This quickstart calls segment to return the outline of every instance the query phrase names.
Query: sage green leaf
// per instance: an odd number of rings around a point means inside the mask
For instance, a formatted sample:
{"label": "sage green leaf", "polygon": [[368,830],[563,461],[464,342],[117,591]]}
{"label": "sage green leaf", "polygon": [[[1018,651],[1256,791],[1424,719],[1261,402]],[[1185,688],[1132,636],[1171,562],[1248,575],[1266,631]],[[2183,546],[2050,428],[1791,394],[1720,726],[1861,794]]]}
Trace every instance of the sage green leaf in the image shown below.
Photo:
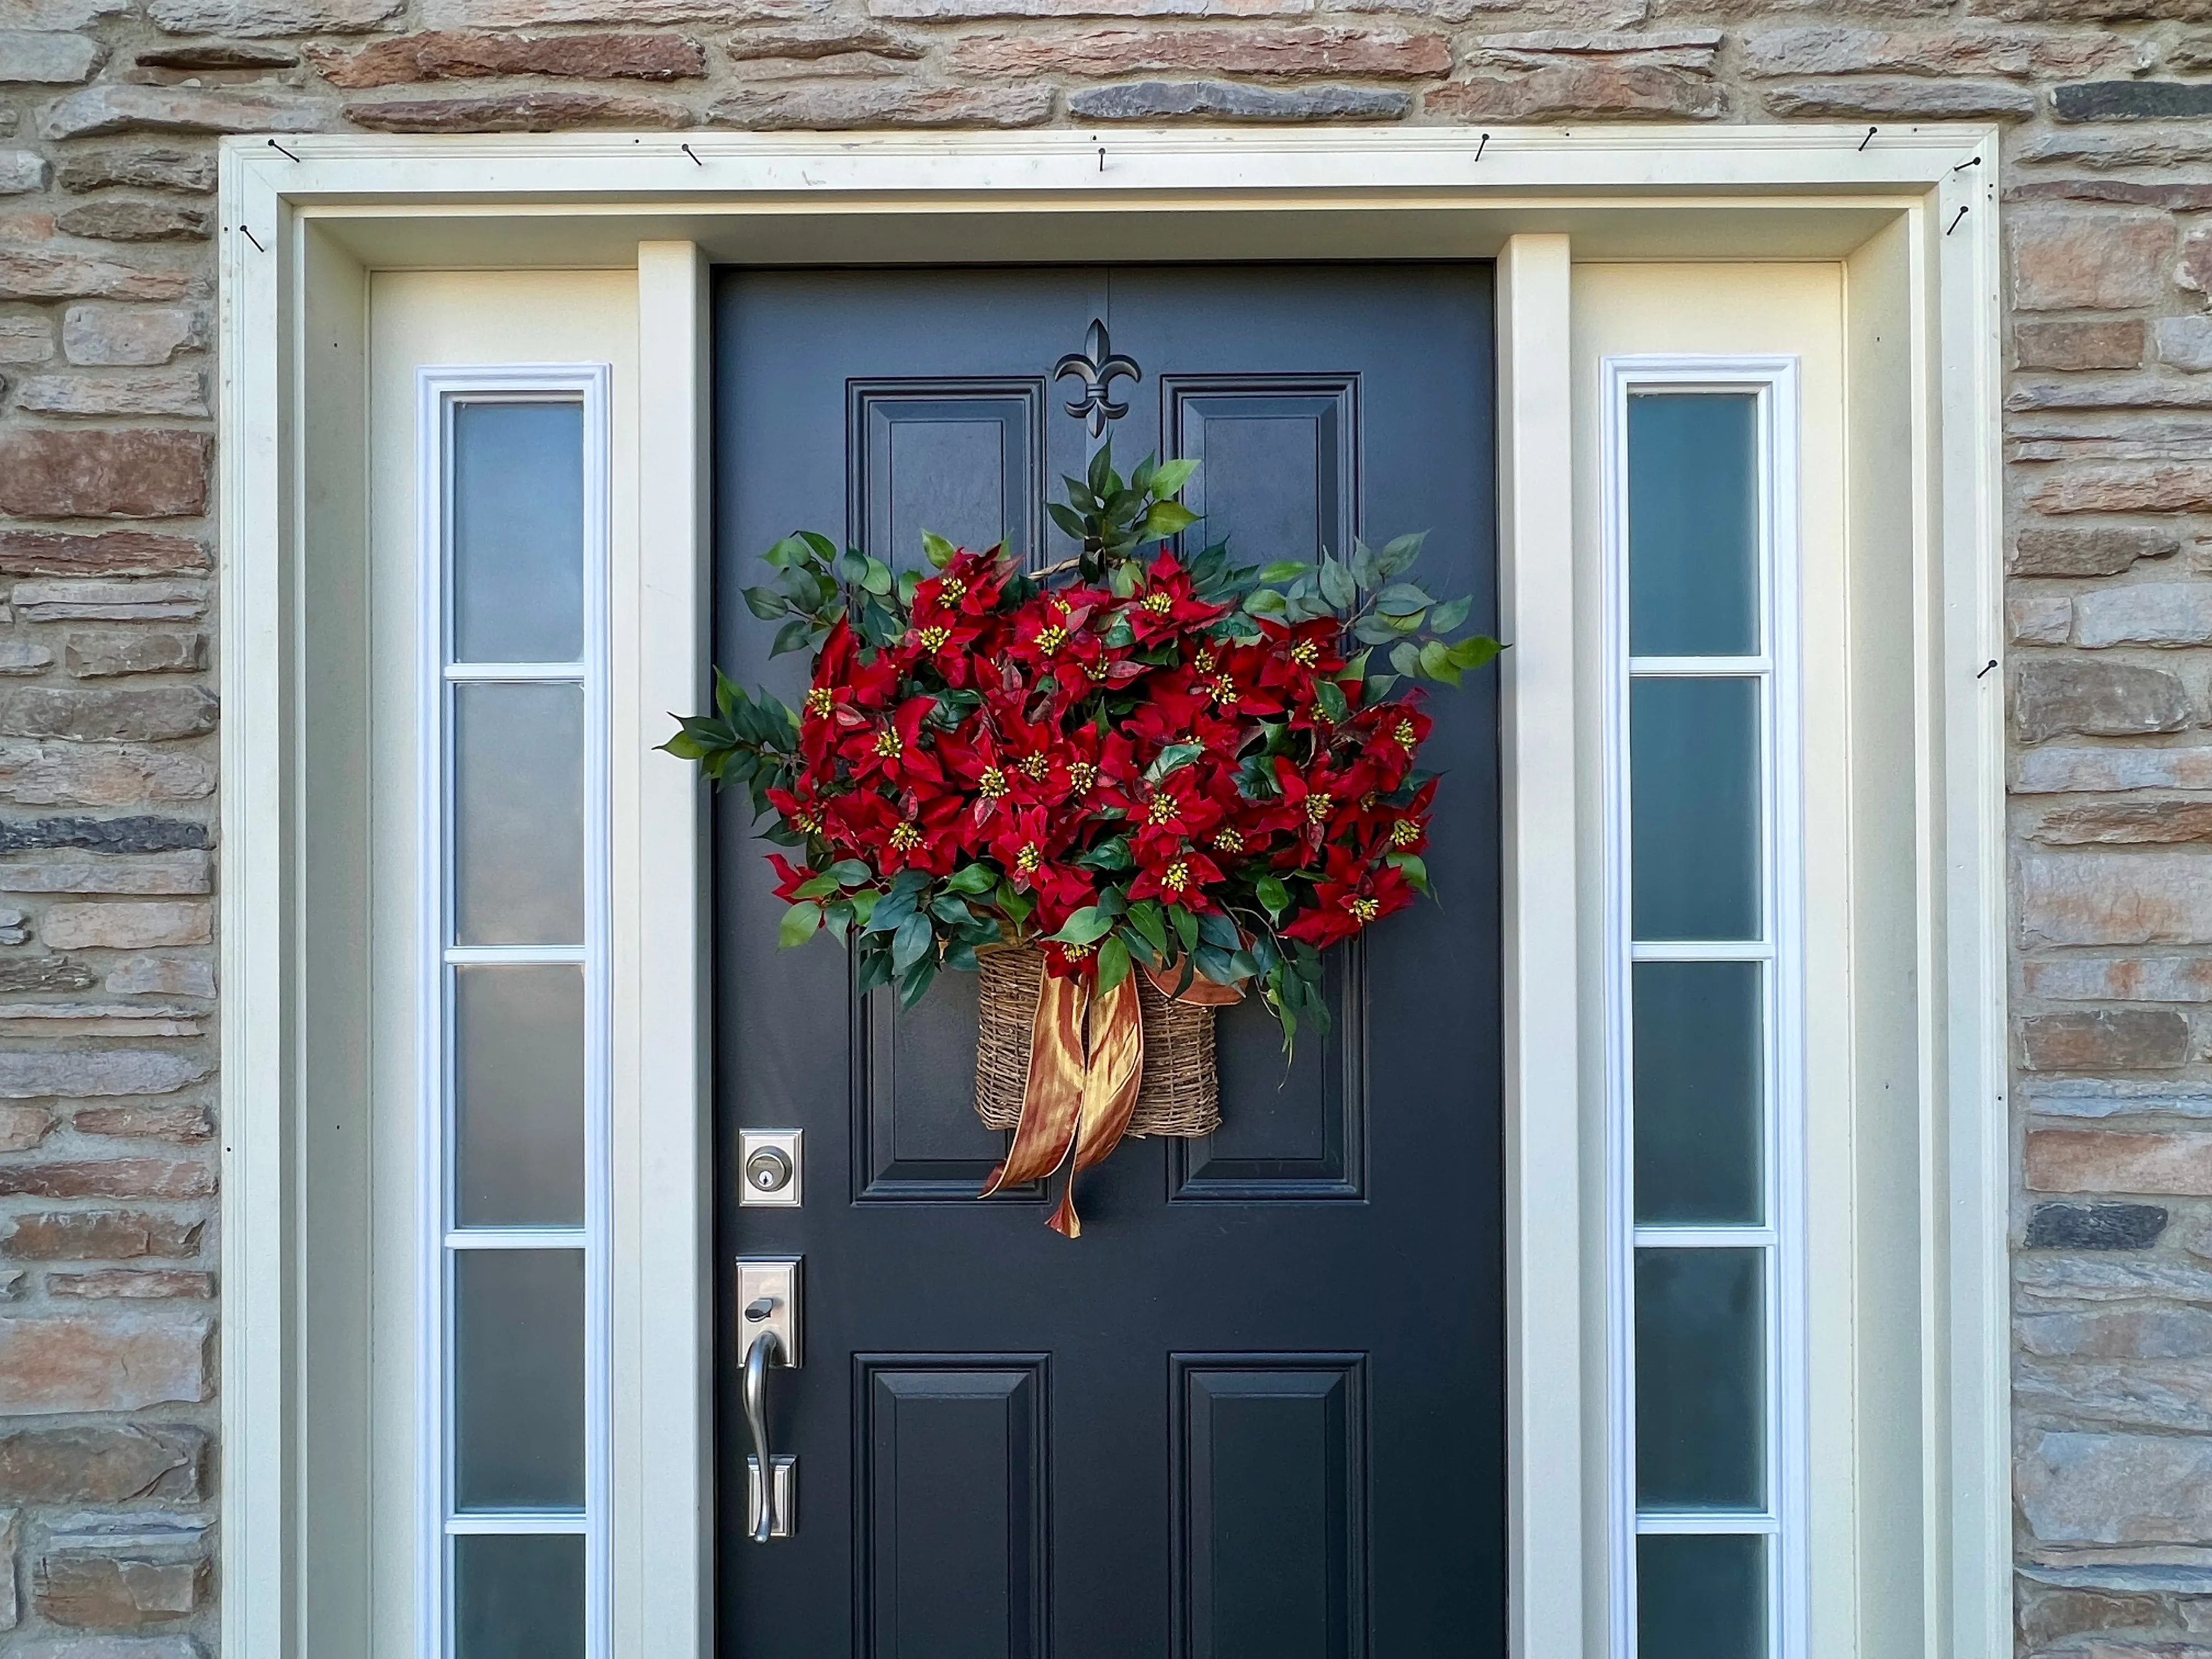
{"label": "sage green leaf", "polygon": [[1451,659],[1449,647],[1432,639],[1423,645],[1418,656],[1421,672],[1428,678],[1455,685],[1458,685],[1462,671]]}
{"label": "sage green leaf", "polygon": [[903,973],[916,962],[934,953],[934,933],[929,917],[918,913],[908,916],[898,927],[891,939],[891,957],[895,971]]}
{"label": "sage green leaf", "polygon": [[794,897],[803,900],[818,900],[838,893],[841,890],[838,882],[830,875],[823,873],[816,875],[796,890]]}
{"label": "sage green leaf", "polygon": [[1127,921],[1154,950],[1164,956],[1168,951],[1166,923],[1160,904],[1157,900],[1147,899],[1131,905],[1127,913]]}
{"label": "sage green leaf", "polygon": [[1198,520],[1198,515],[1179,502],[1164,501],[1154,502],[1146,512],[1138,533],[1138,540],[1162,538],[1176,534]]}
{"label": "sage green leaf", "polygon": [[800,648],[810,643],[814,627],[810,618],[800,617],[786,623],[777,632],[771,650],[771,656],[778,656]]}
{"label": "sage green leaf", "polygon": [[916,1005],[927,990],[936,974],[938,965],[932,953],[918,959],[902,972],[900,982],[901,1007],[909,1009]]}
{"label": "sage green leaf", "polygon": [[1459,641],[1449,647],[1448,655],[1455,666],[1463,671],[1484,666],[1498,657],[1504,647],[1498,641],[1485,636],[1474,636]]}
{"label": "sage green leaf", "polygon": [[1422,671],[1419,648],[1413,641],[1403,641],[1394,646],[1390,653],[1389,660],[1398,673],[1409,678],[1417,677]]}
{"label": "sage green leaf", "polygon": [[1318,569],[1318,587],[1321,596],[1331,608],[1340,612],[1350,609],[1355,602],[1356,593],[1351,573],[1341,562],[1333,558],[1324,557]]}
{"label": "sage green leaf", "polygon": [[921,533],[924,554],[933,568],[943,569],[956,556],[958,550],[953,544],[933,532],[925,530]]}
{"label": "sage green leaf", "polygon": [[834,879],[842,888],[853,888],[869,879],[871,872],[868,865],[859,860],[845,860],[833,863],[822,873]]}
{"label": "sage green leaf", "polygon": [[817,561],[826,567],[838,556],[838,550],[830,538],[817,532],[803,531],[797,532],[797,538]]}
{"label": "sage green leaf", "polygon": [[1119,938],[1109,936],[1103,940],[1098,948],[1097,969],[1098,991],[1102,994],[1113,990],[1127,978],[1131,969],[1130,951]]}
{"label": "sage green leaf", "polygon": [[1243,607],[1249,615],[1261,616],[1279,614],[1285,609],[1286,600],[1284,593],[1271,587],[1262,587],[1248,595]]}
{"label": "sage green leaf", "polygon": [[1286,885],[1276,876],[1270,874],[1261,877],[1255,884],[1255,895],[1272,916],[1279,918],[1290,908],[1290,897]]}
{"label": "sage green leaf", "polygon": [[1178,494],[1201,465],[1197,459],[1181,459],[1160,464],[1149,480],[1152,493],[1159,498],[1170,497]]}
{"label": "sage green leaf", "polygon": [[1311,574],[1312,568],[1306,561],[1284,560],[1271,562],[1258,570],[1256,579],[1261,582],[1272,585],[1294,581]]}
{"label": "sage green leaf", "polygon": [[890,594],[894,585],[894,576],[890,566],[882,561],[872,557],[865,559],[865,568],[860,583],[866,592],[879,596]]}
{"label": "sage green leaf", "polygon": [[763,620],[774,620],[787,614],[790,609],[788,600],[771,588],[756,586],[742,589],[742,595],[748,608],[755,617]]}
{"label": "sage green leaf", "polygon": [[1376,608],[1385,616],[1409,616],[1428,609],[1433,602],[1431,597],[1416,585],[1399,582],[1388,587],[1376,596]]}
{"label": "sage green leaf", "polygon": [[1053,942],[1078,945],[1093,944],[1109,931],[1115,919],[1095,905],[1078,909],[1057,932],[1047,936]]}
{"label": "sage green leaf", "polygon": [[947,878],[946,884],[956,892],[969,895],[980,895],[989,891],[995,884],[998,878],[994,872],[987,865],[978,862],[969,864]]}
{"label": "sage green leaf", "polygon": [[1472,597],[1463,596],[1437,605],[1431,613],[1429,625],[1438,634],[1448,635],[1455,631],[1464,623],[1472,609]]}
{"label": "sage green leaf", "polygon": [[798,902],[789,905],[780,923],[778,938],[779,948],[790,948],[805,943],[820,927],[822,917],[821,906],[812,902]]}

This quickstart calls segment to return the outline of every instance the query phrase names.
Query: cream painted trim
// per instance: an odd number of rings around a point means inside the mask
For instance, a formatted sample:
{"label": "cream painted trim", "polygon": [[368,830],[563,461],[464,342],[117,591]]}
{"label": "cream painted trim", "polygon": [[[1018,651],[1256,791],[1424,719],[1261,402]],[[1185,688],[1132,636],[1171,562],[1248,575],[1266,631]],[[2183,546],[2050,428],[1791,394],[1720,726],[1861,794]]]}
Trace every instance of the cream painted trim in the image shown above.
{"label": "cream painted trim", "polygon": [[[370,267],[639,264],[641,317],[678,318],[676,335],[651,341],[647,404],[697,408],[698,313],[684,345],[673,265],[701,259],[1065,258],[1074,228],[1090,246],[1110,227],[1189,258],[1493,257],[1510,283],[1580,256],[1838,258],[1894,234],[1910,276],[1896,287],[1917,379],[1911,450],[1923,510],[1911,524],[1924,626],[1918,686],[1926,1304],[1934,1309],[1920,1426],[1929,1449],[1923,1565],[1932,1611],[1924,1652],[1997,1659],[2009,1649],[2005,1370],[2002,743],[1996,678],[1972,675],[1996,651],[1999,504],[1995,133],[1986,127],[1194,130],[987,135],[599,135],[226,139],[221,161],[224,1255],[228,1271],[222,1334],[226,1653],[304,1659],[337,1650],[301,1587],[315,1529],[305,1382],[316,1363],[301,1298],[301,1138],[311,1100],[344,1097],[343,1057],[327,1058],[316,1034],[351,1017],[343,973],[325,972],[325,873],[359,860],[357,806],[307,646],[327,625],[302,600],[347,580],[362,500],[345,374],[356,364],[363,272]],[[1517,1200],[1511,1217],[1513,1585],[1516,1651],[1567,1656],[1604,1629],[1583,1571],[1583,1618],[1572,1613],[1575,1572],[1602,1550],[1601,1514],[1561,1436],[1588,1404],[1592,1333],[1564,1316],[1547,1251],[1571,1243],[1562,1216]],[[617,1653],[704,1659],[712,1611],[705,1458],[656,1462],[650,1516],[617,1504]],[[1508,616],[1549,633],[1557,617],[1520,572],[1557,568],[1567,449],[1540,450],[1534,432],[1566,428],[1525,374],[1499,410],[1508,425],[1526,404],[1529,432],[1508,430]],[[1518,1191],[1557,1176],[1558,1139],[1542,1117],[1573,1114],[1560,1012],[1528,999],[1555,982],[1556,961],[1516,977],[1510,1174]],[[637,1039],[646,1038],[646,993],[702,974],[696,913],[641,896],[680,837],[674,799],[639,797],[634,904],[639,939],[677,951],[639,963]],[[696,1279],[676,1285],[641,1334],[677,1346],[652,1352],[656,1434],[697,1435],[704,1454],[708,1330]],[[640,623],[700,638],[699,476],[660,478],[672,586],[633,595]],[[1531,748],[1571,662],[1528,665],[1532,635],[1509,671],[1510,782],[1533,787],[1556,760]],[[664,1172],[696,1202],[703,1133],[702,1032],[658,1026],[659,1081],[691,1103],[690,1132]],[[1555,889],[1542,812],[1509,799],[1509,922],[1525,937]],[[1559,362],[1563,306],[1523,283],[1502,313],[1516,363]],[[649,731],[647,697],[678,700],[682,665],[641,663],[629,692]],[[648,1228],[640,1246],[678,1265],[689,1242]],[[641,244],[696,243],[701,253],[641,251]]]}
{"label": "cream painted trim", "polygon": [[[1502,661],[1502,756],[1506,1096],[1524,1107],[1507,1114],[1504,1160],[1508,1346],[1518,1354],[1575,1354],[1582,1348],[1582,1249],[1589,1230],[1581,1205],[1578,1037],[1576,615],[1573,493],[1562,486],[1559,458],[1572,453],[1570,238],[1537,232],[1510,238],[1498,261],[1501,636],[1514,642]],[[1583,1651],[1584,1517],[1579,1505],[1530,1500],[1547,1489],[1579,1492],[1585,1437],[1582,1392],[1568,1377],[1533,1376],[1516,1364],[1508,1373],[1508,1547],[1512,1568],[1508,1639],[1519,1659],[1578,1659]],[[1525,1109],[1539,1101],[1557,1103],[1553,1111]]]}

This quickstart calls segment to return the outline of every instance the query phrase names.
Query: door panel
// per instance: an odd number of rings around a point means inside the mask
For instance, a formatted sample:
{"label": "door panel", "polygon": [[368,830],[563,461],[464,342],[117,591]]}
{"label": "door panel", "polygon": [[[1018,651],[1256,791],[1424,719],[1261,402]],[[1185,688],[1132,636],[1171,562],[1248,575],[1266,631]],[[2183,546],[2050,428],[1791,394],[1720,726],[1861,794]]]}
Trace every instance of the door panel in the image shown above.
{"label": "door panel", "polygon": [[[776,903],[742,803],[725,799],[717,817],[719,1255],[803,1255],[806,1364],[770,1376],[775,1449],[799,1455],[797,1535],[759,1547],[742,1534],[745,1433],[734,1400],[741,1334],[722,1279],[722,1644],[732,1656],[1237,1659],[1502,1652],[1504,1613],[1495,701],[1489,678],[1437,701],[1427,763],[1444,771],[1431,868],[1443,902],[1398,915],[1332,962],[1335,1030],[1285,1055],[1273,1023],[1252,1002],[1219,1019],[1224,1127],[1204,1140],[1129,1140],[1083,1183],[1080,1241],[1044,1229],[1040,1191],[974,1199],[1006,1142],[972,1117],[975,985],[947,974],[914,1012],[853,999],[847,959],[830,945],[775,952]],[[1004,536],[1035,566],[1073,550],[1040,511],[1046,489],[1085,464],[1090,439],[1051,371],[1097,318],[1143,373],[1108,434],[1124,468],[1152,450],[1204,461],[1188,498],[1244,561],[1310,556],[1360,533],[1431,530],[1424,572],[1440,591],[1474,592],[1480,626],[1494,600],[1489,283],[1486,268],[1406,266],[725,273],[717,287],[718,661],[795,701],[805,668],[738,599],[760,550],[798,526],[839,531],[902,568],[917,564],[923,526],[971,543]],[[803,1209],[739,1208],[734,1155],[739,1127],[805,1128],[808,1168]]]}

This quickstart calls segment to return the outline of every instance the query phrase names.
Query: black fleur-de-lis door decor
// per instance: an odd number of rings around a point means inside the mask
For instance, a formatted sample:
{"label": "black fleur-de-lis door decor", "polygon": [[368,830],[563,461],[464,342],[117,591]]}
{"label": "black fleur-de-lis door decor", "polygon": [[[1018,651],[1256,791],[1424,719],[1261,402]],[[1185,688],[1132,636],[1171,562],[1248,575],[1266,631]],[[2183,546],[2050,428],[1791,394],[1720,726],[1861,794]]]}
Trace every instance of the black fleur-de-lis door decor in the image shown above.
{"label": "black fleur-de-lis door decor", "polygon": [[1128,403],[1111,398],[1111,386],[1115,380],[1140,380],[1142,373],[1133,359],[1112,352],[1109,331],[1103,319],[1094,318],[1087,331],[1085,352],[1071,352],[1060,359],[1054,371],[1054,381],[1079,376],[1082,383],[1081,395],[1066,404],[1067,414],[1087,418],[1089,433],[1094,440],[1103,435],[1108,423],[1128,413]]}

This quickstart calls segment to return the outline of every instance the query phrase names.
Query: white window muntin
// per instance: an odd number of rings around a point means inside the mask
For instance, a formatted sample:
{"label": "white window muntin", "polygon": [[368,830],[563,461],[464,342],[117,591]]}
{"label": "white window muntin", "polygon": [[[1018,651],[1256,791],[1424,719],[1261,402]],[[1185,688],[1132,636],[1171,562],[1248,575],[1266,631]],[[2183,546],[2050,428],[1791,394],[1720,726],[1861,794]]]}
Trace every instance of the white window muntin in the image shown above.
{"label": "white window muntin", "polygon": [[[1658,1534],[1765,1536],[1766,1652],[1771,1659],[1802,1659],[1808,1649],[1805,1322],[1802,1179],[1802,928],[1797,580],[1798,365],[1790,357],[1642,356],[1607,356],[1601,364],[1601,530],[1604,711],[1608,1401],[1612,1651],[1618,1659],[1638,1659],[1638,1538]],[[1632,967],[1641,962],[1731,962],[1762,964],[1762,1225],[1638,1224],[1634,1200]],[[1750,679],[1759,685],[1759,934],[1740,940],[1634,939],[1631,924],[1630,708],[1634,682],[1662,676]],[[1648,392],[1750,394],[1756,398],[1757,648],[1747,655],[1633,656],[1629,647],[1629,399]],[[1765,1504],[1756,1510],[1639,1510],[1637,1488],[1636,1250],[1649,1247],[1758,1249],[1762,1255]]]}
{"label": "white window muntin", "polygon": [[[455,1624],[455,1540],[468,1536],[581,1535],[585,1545],[580,1650],[586,1659],[610,1656],[611,1282],[611,1066],[608,634],[611,368],[603,364],[426,367],[416,371],[420,537],[421,960],[418,1007],[420,1252],[417,1402],[419,1512],[417,1651],[424,1659],[464,1659]],[[583,1502],[580,1507],[461,1511],[455,1495],[455,1260],[462,1251],[580,1250],[583,1264]],[[457,1203],[455,968],[479,964],[580,966],[583,1002],[582,1224],[461,1226]],[[581,690],[582,937],[573,944],[457,944],[455,705],[459,688],[493,684],[574,685]],[[544,662],[456,662],[454,478],[456,411],[465,404],[557,403],[580,410],[581,648],[573,659]]]}

